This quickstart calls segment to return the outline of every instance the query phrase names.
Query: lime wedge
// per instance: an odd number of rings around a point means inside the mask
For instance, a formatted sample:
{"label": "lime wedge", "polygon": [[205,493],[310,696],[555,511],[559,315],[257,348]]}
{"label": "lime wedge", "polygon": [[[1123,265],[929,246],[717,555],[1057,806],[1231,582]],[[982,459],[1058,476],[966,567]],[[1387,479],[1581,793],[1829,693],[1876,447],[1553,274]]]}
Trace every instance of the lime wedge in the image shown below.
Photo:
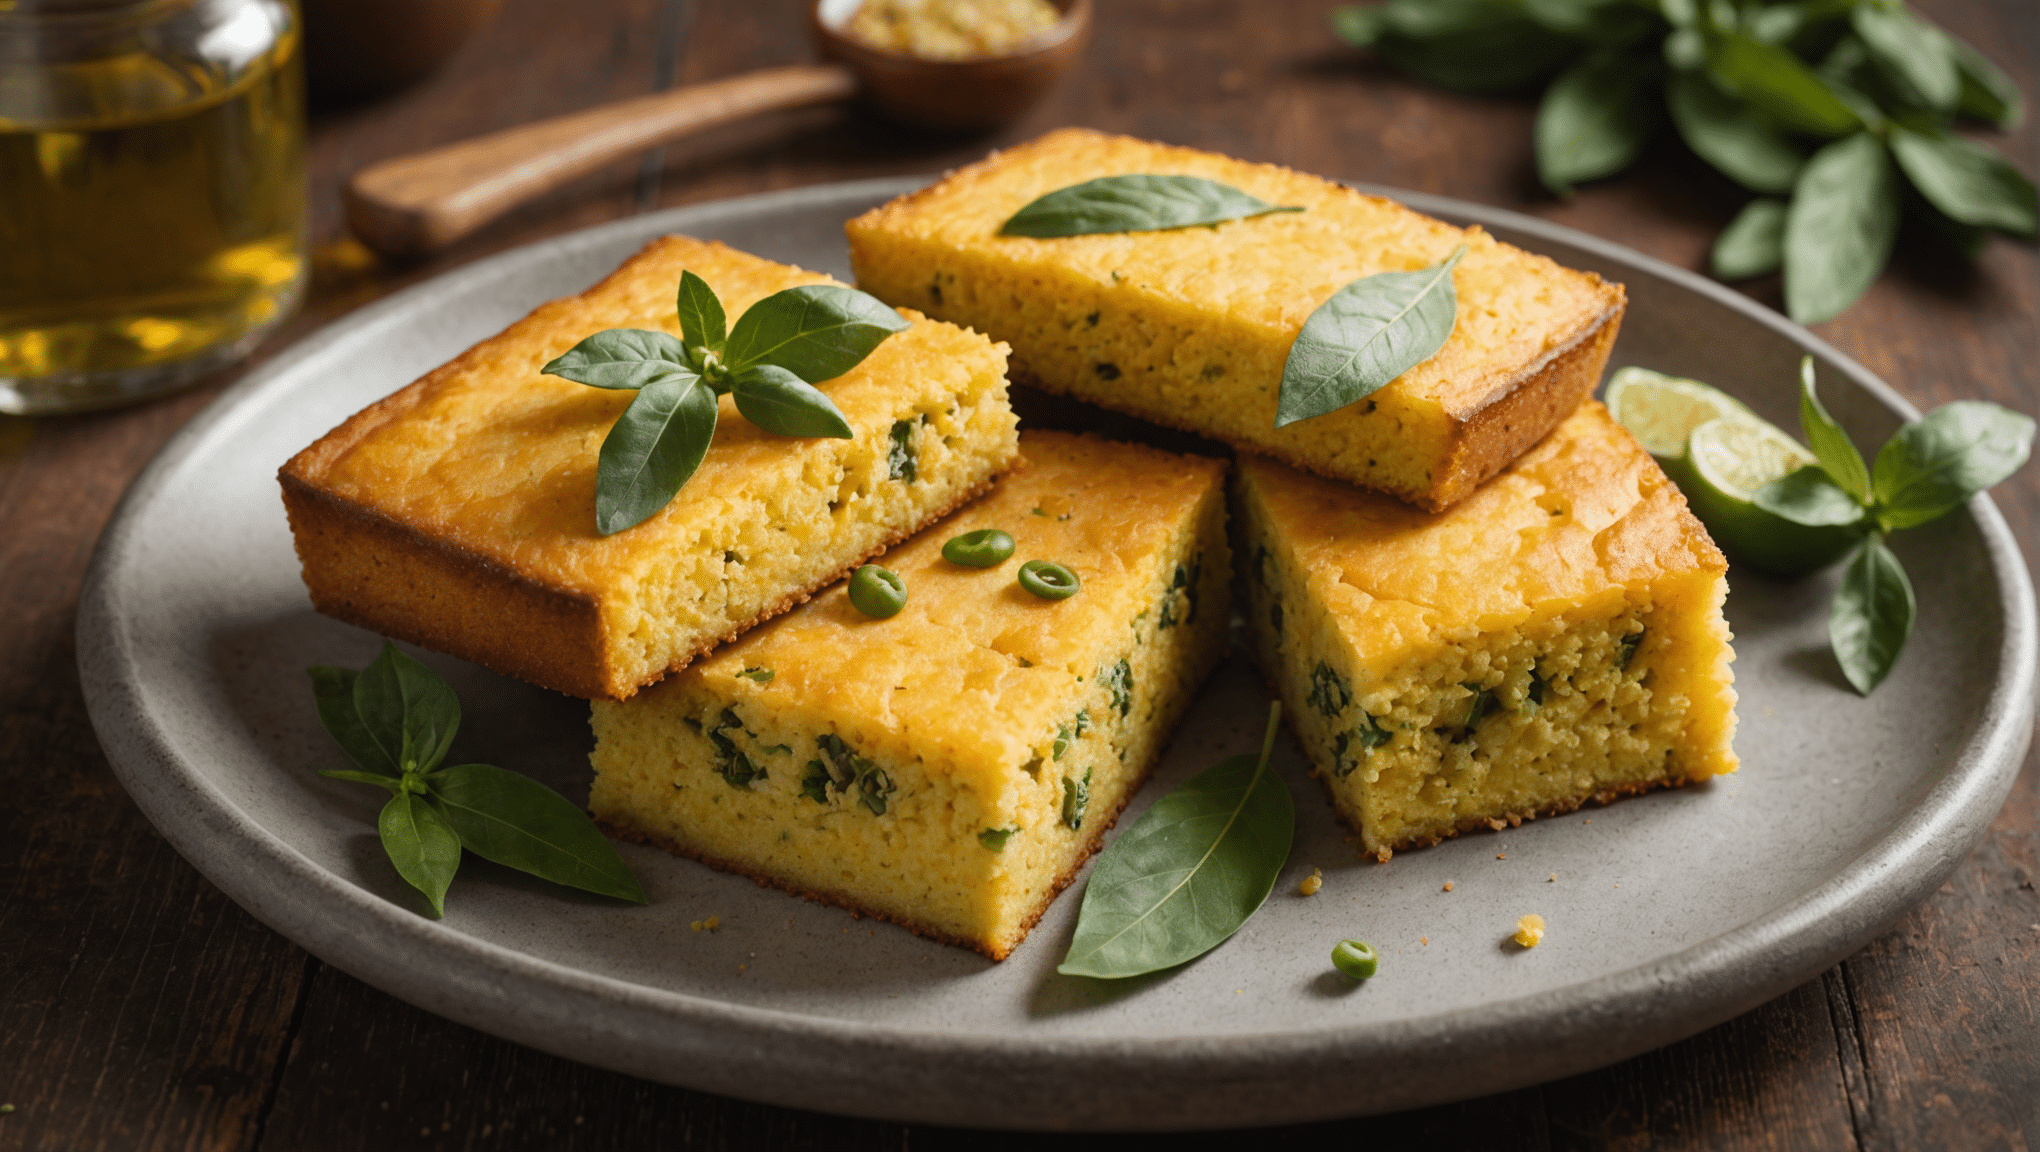
{"label": "lime wedge", "polygon": [[1666,465],[1667,473],[1684,493],[1695,515],[1706,525],[1716,542],[1732,559],[1782,576],[1797,576],[1832,564],[1855,543],[1858,533],[1843,527],[1805,527],[1756,506],[1751,500],[1762,485],[1816,462],[1813,454],[1776,427],[1746,412],[1705,421],[1691,431],[1685,452]]}
{"label": "lime wedge", "polygon": [[1616,371],[1606,389],[1605,402],[1615,420],[1628,430],[1662,465],[1685,455],[1690,434],[1700,425],[1714,419],[1736,416],[1757,419],[1745,406],[1722,392],[1696,380],[1674,377],[1632,365]]}

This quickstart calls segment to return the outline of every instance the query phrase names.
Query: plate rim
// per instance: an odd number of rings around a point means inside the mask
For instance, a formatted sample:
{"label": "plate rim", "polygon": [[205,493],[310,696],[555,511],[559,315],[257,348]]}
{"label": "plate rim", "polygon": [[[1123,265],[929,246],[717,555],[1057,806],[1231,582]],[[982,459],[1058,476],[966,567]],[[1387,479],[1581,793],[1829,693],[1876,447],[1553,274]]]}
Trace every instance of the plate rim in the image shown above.
{"label": "plate rim", "polygon": [[[857,199],[882,201],[932,180],[916,175],[835,182],[706,202],[619,220],[510,249],[455,268],[336,319],[249,372],[170,438],[122,495],[96,546],[80,596],[75,638],[89,716],[117,778],[156,828],[197,870],[258,919],[334,966],[426,1010],[530,1046],[617,1071],[767,1103],[872,1117],[982,1126],[1174,1129],[1302,1121],[1393,1110],[1516,1088],[1599,1067],[1687,1036],[1778,996],[1849,954],[1936,888],[1982,837],[2011,788],[2031,739],[2039,652],[2031,578],[2016,542],[1986,494],[1968,504],[1999,586],[2003,634],[1997,675],[1980,723],[1951,767],[1891,829],[1799,895],[1728,932],[1620,972],[1489,1005],[1377,1024],[1243,1035],[1113,1039],[968,1036],[818,1017],[653,988],[577,969],[479,940],[391,904],[314,863],[240,810],[218,787],[184,765],[146,705],[148,687],[129,676],[129,635],[117,611],[116,578],[154,492],[192,455],[288,393],[291,376],[321,353],[426,295],[461,291],[510,267],[564,256],[623,236],[650,235]],[[1720,284],[1621,245],[1525,214],[1425,193],[1354,183],[1428,214],[1508,229],[1582,250],[1696,293],[1786,336],[1905,418],[1919,411],[1865,368],[1787,318]],[[855,1089],[791,1100],[743,1074],[768,1065],[794,1084],[882,1053],[889,1083],[904,1075],[949,1075],[947,1102],[898,1097],[912,1107],[875,1108]],[[1072,1090],[1061,1111],[1017,1113],[1013,1102],[1137,1072],[1159,1086],[1153,1101]],[[1532,1044],[1540,1060],[1482,1064],[1468,1050],[1517,1051]],[[1223,1111],[1180,1106],[1197,1085],[1211,1085]],[[988,1116],[986,1091],[1003,1087],[1002,1113]],[[1164,1096],[1178,1107],[1127,1120]],[[750,1062],[732,1073],[726,1063],[740,1046]],[[1258,1107],[1237,1105],[1257,1085]]]}

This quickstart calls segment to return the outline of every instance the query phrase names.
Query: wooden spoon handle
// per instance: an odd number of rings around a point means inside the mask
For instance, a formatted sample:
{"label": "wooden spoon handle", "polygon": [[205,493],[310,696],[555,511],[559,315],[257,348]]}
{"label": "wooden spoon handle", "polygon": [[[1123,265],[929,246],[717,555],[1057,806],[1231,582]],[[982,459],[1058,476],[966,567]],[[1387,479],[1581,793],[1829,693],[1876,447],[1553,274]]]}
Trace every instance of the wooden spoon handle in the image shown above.
{"label": "wooden spoon handle", "polygon": [[766,112],[826,103],[850,97],[858,87],[854,74],[839,65],[769,68],[724,80],[622,101],[465,140],[430,151],[383,161],[358,172],[347,184],[346,207],[351,230],[370,248],[391,256],[416,256],[435,252],[514,207],[569,180],[676,137]]}

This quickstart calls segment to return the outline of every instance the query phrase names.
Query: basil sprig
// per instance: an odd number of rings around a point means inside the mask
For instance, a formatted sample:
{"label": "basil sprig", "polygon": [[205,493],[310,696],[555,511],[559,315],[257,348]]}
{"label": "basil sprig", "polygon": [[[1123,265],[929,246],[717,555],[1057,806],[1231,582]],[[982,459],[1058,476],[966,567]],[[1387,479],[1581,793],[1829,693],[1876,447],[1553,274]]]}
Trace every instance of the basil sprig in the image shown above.
{"label": "basil sprig", "polygon": [[1467,250],[1462,244],[1441,262],[1416,271],[1381,273],[1355,280],[1339,290],[1306,319],[1286,359],[1275,421],[1277,428],[1344,408],[1386,385],[1407,370],[1437,354],[1450,336],[1456,323],[1456,294],[1452,271]]}
{"label": "basil sprig", "polygon": [[320,719],[359,770],[321,770],[321,776],[377,785],[392,793],[377,822],[383,847],[401,877],[426,896],[434,916],[443,916],[445,895],[460,862],[462,850],[560,884],[636,903],[648,902],[637,881],[587,814],[552,790],[521,774],[481,763],[441,767],[460,722],[460,704],[451,689],[427,667],[386,642],[379,656],[362,671],[324,666],[309,669]]}
{"label": "basil sprig", "polygon": [[1024,206],[1001,226],[1000,235],[1042,238],[1176,229],[1217,224],[1271,213],[1304,211],[1301,207],[1272,205],[1227,184],[1185,175],[1127,174],[1093,179],[1046,194]]}
{"label": "basil sprig", "polygon": [[843,413],[814,385],[849,372],[889,336],[910,326],[896,311],[867,294],[837,285],[811,285],[784,290],[758,301],[729,328],[720,300],[700,276],[683,270],[676,299],[682,337],[648,330],[614,329],[596,333],[545,365],[540,371],[596,387],[638,392],[603,442],[597,463],[596,526],[604,536],[635,526],[665,507],[694,473],[711,445],[718,418],[717,396],[732,393],[739,413],[766,431],[790,437],[851,439],[854,435]]}
{"label": "basil sprig", "polygon": [[1805,324],[1827,319],[1852,304],[1885,268],[1903,218],[1964,257],[1973,257],[1988,231],[2033,241],[2040,211],[2033,182],[1991,149],[1956,137],[1950,129],[1959,118],[2007,129],[2021,121],[2024,100],[2002,69],[1895,0],[1817,0],[1723,3],[1706,0],[1391,0],[1333,12],[1337,33],[1423,80],[1464,91],[1503,92],[1544,85],[1534,136],[1540,178],[1555,193],[1568,197],[1578,183],[1619,173],[1642,157],[1662,124],[1653,90],[1661,85],[1672,128],[1695,154],[1759,197],[1728,227],[1711,255],[1714,274],[1733,280],[1783,270],[1788,313]]}
{"label": "basil sprig", "polygon": [[1904,647],[1915,616],[1915,596],[1903,567],[1884,542],[1890,533],[1937,520],[2011,475],[2028,460],[2035,429],[2034,419],[1995,404],[1977,401],[1953,401],[1900,428],[1879,450],[1873,467],[1867,464],[1848,436],[1817,399],[1812,358],[1808,355],[1801,364],[1801,424],[1818,462],[1765,485],[1754,494],[1754,504],[1794,523],[1810,527],[1840,526],[1862,534],[1831,605],[1829,628],[1832,648],[1850,684],[1866,696],[1889,674]]}
{"label": "basil sprig", "polygon": [[1157,801],[1140,819],[1102,851],[1084,894],[1073,942],[1058,971],[1070,975],[1121,979],[1180,965],[1225,942],[1264,904],[1288,858],[1295,828],[1294,802],[1287,787],[1269,764],[1280,708],[1272,704],[1261,754],[1228,757]]}

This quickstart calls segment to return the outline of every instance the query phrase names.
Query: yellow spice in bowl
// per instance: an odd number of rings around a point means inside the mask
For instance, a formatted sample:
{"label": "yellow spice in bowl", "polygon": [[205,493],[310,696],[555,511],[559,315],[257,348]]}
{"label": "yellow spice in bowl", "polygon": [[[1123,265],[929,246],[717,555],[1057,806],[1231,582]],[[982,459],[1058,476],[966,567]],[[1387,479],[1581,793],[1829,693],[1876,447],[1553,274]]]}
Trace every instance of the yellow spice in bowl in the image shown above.
{"label": "yellow spice in bowl", "polygon": [[877,50],[927,59],[961,59],[1005,53],[1055,28],[1062,14],[1046,0],[864,0],[845,28],[849,36]]}

